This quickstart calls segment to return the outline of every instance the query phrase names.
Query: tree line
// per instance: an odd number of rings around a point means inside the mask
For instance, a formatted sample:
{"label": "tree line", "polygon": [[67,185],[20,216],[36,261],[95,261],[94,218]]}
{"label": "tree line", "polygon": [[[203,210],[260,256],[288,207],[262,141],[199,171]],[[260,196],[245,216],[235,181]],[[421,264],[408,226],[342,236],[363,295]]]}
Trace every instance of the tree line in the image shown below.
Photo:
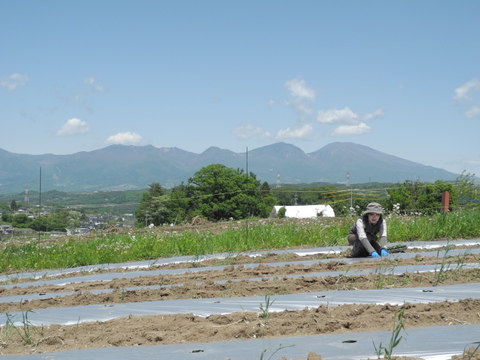
{"label": "tree line", "polygon": [[[439,180],[432,183],[424,183],[417,181],[406,181],[401,184],[367,184],[351,186],[344,184],[334,184],[295,186],[287,185],[272,189],[267,182],[260,182],[254,173],[246,173],[240,169],[229,168],[219,163],[203,167],[184,183],[170,189],[164,189],[160,183],[152,183],[143,194],[135,211],[136,227],[144,227],[151,224],[156,225],[189,223],[195,216],[211,221],[216,221],[232,219],[236,220],[252,218],[268,218],[273,206],[325,204],[333,206],[336,216],[359,215],[370,201],[380,202],[387,211],[405,215],[431,214],[442,211],[442,196],[447,191],[451,197],[449,206],[451,211],[467,207],[478,207],[478,185],[474,180],[474,175],[463,174],[454,182],[444,182]],[[13,200],[10,204],[0,203],[2,210],[2,222],[11,224],[15,227],[33,229],[37,231],[61,231],[73,227],[86,218],[84,211],[74,212],[64,208],[59,208],[48,214],[32,217],[17,212],[19,205]]]}
{"label": "tree line", "polygon": [[[35,216],[31,216],[25,213],[15,213],[14,210],[10,211],[3,211],[1,218],[2,222],[11,224],[15,228],[21,228],[30,229],[41,232],[54,231],[64,232],[68,228],[73,228],[79,225],[80,221],[87,219],[86,215],[83,213],[74,213],[66,209],[60,209],[57,211],[43,215]],[[10,207],[17,205],[12,200]]]}
{"label": "tree line", "polygon": [[189,221],[195,217],[201,217],[210,221],[215,221],[231,219],[237,220],[255,217],[262,218],[268,217],[274,205],[295,205],[328,204],[332,206],[337,216],[359,215],[370,201],[380,202],[386,210],[400,214],[430,214],[442,211],[442,199],[445,192],[450,193],[450,211],[465,206],[474,207],[478,205],[477,198],[477,186],[474,181],[474,175],[462,174],[454,184],[438,180],[433,183],[422,183],[418,181],[406,181],[402,184],[396,184],[387,188],[373,189],[367,186],[362,189],[355,189],[351,187],[330,185],[294,189],[286,187],[272,189],[268,183],[261,183],[253,173],[245,174],[243,170],[228,168],[220,163],[204,167],[185,183],[175,187],[169,192],[158,183],[150,184],[148,191],[143,196],[135,215],[139,227],[151,225],[177,224]]}

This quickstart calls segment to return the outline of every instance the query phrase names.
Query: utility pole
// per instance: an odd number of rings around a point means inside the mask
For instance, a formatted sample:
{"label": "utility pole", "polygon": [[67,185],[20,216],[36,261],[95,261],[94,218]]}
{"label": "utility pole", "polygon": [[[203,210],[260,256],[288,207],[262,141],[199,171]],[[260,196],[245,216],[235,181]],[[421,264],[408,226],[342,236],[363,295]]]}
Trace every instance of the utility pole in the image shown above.
{"label": "utility pole", "polygon": [[28,204],[29,202],[29,196],[28,189],[28,185],[25,185],[24,201],[24,202]]}
{"label": "utility pole", "polygon": [[39,208],[38,215],[40,215],[41,209],[41,204],[42,188],[42,169],[40,166],[39,181]]}
{"label": "utility pole", "polygon": [[353,197],[352,188],[350,182],[350,174],[348,171],[347,174],[346,183],[347,187],[350,187],[350,209],[352,212],[353,204]]}

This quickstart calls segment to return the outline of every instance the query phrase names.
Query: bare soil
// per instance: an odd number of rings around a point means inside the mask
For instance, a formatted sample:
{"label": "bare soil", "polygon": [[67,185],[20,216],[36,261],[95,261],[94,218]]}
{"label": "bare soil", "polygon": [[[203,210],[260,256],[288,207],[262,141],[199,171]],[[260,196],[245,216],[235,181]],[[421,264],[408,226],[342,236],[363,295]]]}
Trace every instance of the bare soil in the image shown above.
{"label": "bare soil", "polygon": [[[408,273],[400,275],[389,275],[387,270],[396,266],[418,264],[440,264],[443,260],[436,257],[425,257],[419,254],[411,259],[396,259],[368,260],[352,263],[337,260],[339,255],[329,255],[337,259],[308,266],[295,263],[283,266],[269,266],[264,263],[306,260],[325,259],[325,255],[302,257],[293,254],[285,255],[267,254],[261,257],[242,256],[229,259],[171,265],[157,268],[195,267],[197,271],[183,274],[152,276],[147,274],[127,279],[121,275],[127,270],[118,270],[118,277],[112,281],[74,283],[63,286],[37,286],[5,288],[0,285],[0,297],[74,291],[74,295],[11,303],[0,303],[0,313],[96,304],[110,304],[200,298],[243,297],[339,290],[355,290],[430,286],[477,282],[480,278],[480,271],[458,268],[441,274],[437,273]],[[480,324],[480,299],[467,299],[461,301],[424,304],[406,304],[402,306],[350,305],[326,306],[298,311],[271,312],[267,319],[259,312],[241,312],[224,315],[212,315],[206,318],[188,314],[145,316],[130,316],[105,322],[80,323],[72,326],[57,325],[37,327],[29,326],[26,332],[24,327],[3,326],[0,330],[0,354],[29,354],[91,348],[212,342],[271,337],[284,337],[379,331],[391,331],[396,313],[403,307],[404,313],[403,322],[406,329],[441,325]],[[466,263],[479,263],[478,254],[459,257],[449,257],[446,262],[453,264]],[[346,270],[376,268],[377,272],[371,275],[351,276]],[[309,274],[330,271],[345,271],[346,275],[318,277]],[[472,348],[469,354],[451,359],[465,359],[480,360],[480,350],[474,353]],[[322,356],[305,350],[305,360],[319,360]],[[225,265],[223,270],[200,271],[203,266]],[[109,293],[94,295],[88,291],[95,289],[111,289]],[[127,289],[155,285],[155,289]],[[285,276],[294,274],[303,275],[295,280]],[[257,263],[255,268],[244,267],[248,263]],[[256,277],[263,281],[248,281]],[[220,285],[216,280],[228,280]],[[79,276],[70,273],[68,277]]]}

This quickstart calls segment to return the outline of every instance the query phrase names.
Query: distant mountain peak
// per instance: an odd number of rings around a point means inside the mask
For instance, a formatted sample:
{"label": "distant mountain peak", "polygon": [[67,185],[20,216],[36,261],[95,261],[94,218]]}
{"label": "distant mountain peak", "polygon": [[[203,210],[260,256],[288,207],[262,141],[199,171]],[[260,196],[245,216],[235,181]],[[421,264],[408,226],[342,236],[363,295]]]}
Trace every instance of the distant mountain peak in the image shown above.
{"label": "distant mountain peak", "polygon": [[349,142],[335,142],[327,145],[316,151],[307,154],[299,148],[291,144],[279,142],[252,150],[247,153],[238,153],[212,146],[200,154],[196,154],[174,147],[165,147],[122,145],[112,145],[105,148],[87,152],[80,152],[70,155],[34,155],[14,154],[0,149],[0,193],[18,193],[23,191],[25,184],[33,185],[39,183],[38,170],[42,166],[42,186],[43,190],[78,191],[108,190],[123,189],[147,189],[149,184],[156,182],[167,188],[186,182],[192,175],[203,167],[212,164],[220,164],[233,168],[245,169],[248,164],[248,171],[254,173],[261,182],[265,181],[272,184],[277,182],[280,176],[282,183],[344,182],[348,173],[352,183],[379,182],[399,183],[408,180],[430,181],[441,180],[454,180],[459,176],[442,169],[426,166],[377,151],[369,147]]}
{"label": "distant mountain peak", "polygon": [[215,146],[211,146],[208,148],[200,154],[216,153],[221,152],[234,153],[230,150],[222,149],[218,147]]}

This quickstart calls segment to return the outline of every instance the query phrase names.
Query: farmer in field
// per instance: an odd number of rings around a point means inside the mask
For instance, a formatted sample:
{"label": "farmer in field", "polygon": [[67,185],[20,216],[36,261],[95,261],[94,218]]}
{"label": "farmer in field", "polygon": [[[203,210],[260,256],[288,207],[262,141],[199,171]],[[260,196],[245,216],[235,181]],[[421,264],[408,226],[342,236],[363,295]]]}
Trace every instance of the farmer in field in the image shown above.
{"label": "farmer in field", "polygon": [[[386,250],[387,238],[387,228],[385,219],[383,219],[383,210],[380,204],[373,202],[367,205],[366,210],[362,213],[362,217],[357,220],[354,225],[350,228],[350,232],[347,238],[350,245],[353,245],[350,257],[364,257],[371,256],[376,259],[380,256],[388,256],[388,251]],[[378,242],[380,239],[380,245]]]}

